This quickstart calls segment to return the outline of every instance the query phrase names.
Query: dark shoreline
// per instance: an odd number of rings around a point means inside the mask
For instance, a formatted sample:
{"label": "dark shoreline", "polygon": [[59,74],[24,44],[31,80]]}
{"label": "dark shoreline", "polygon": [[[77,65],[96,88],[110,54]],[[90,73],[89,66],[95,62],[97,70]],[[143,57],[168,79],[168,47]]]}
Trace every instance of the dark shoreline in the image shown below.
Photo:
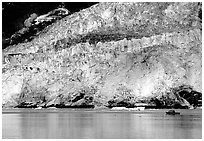
{"label": "dark shoreline", "polygon": [[49,111],[54,112],[54,111],[58,112],[62,111],[66,111],[66,110],[70,112],[71,111],[75,112],[80,111],[85,112],[89,111],[98,112],[96,111],[101,112],[99,111],[106,112],[118,112],[135,113],[145,113],[152,112],[150,113],[154,112],[157,113],[157,111],[164,111],[173,110],[178,111],[182,110],[189,111],[201,111],[202,113],[202,108],[200,107],[193,109],[181,109],[169,108],[157,109],[153,108],[145,109],[140,111],[126,110],[116,110],[108,108],[95,109],[91,108],[50,108],[52,109],[46,108],[41,109],[27,108],[2,108],[2,114],[7,113],[14,113],[9,111],[13,110],[15,111],[20,110],[16,113],[21,113],[21,110],[24,114],[24,111],[35,112],[43,112],[47,111],[47,112]]}

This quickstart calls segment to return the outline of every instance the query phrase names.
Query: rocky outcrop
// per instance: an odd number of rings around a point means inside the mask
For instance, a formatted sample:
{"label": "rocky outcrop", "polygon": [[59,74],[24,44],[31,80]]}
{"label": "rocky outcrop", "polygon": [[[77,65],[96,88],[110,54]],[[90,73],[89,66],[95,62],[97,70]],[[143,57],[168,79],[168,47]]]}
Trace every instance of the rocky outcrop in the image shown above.
{"label": "rocky outcrop", "polygon": [[202,55],[201,51],[202,47],[201,24],[199,17],[200,3],[100,3],[66,17],[45,29],[42,33],[30,42],[11,46],[3,50],[3,102],[3,107],[13,106],[22,107],[35,107],[39,106],[46,107],[79,107],[108,106],[106,107],[121,106],[132,107],[140,105],[163,107],[188,107],[191,103],[185,96],[174,91],[181,86],[188,86],[194,91],[201,93],[201,83],[202,79],[201,62]]}
{"label": "rocky outcrop", "polygon": [[20,30],[13,34],[10,38],[4,39],[3,45],[6,46],[7,46],[24,42],[28,42],[32,40],[36,35],[39,35],[42,30],[52,24],[56,21],[61,19],[66,16],[70,13],[66,8],[58,8],[56,9],[51,11],[46,14],[38,16],[36,13],[31,14],[29,18],[27,18],[24,22],[24,27]]}

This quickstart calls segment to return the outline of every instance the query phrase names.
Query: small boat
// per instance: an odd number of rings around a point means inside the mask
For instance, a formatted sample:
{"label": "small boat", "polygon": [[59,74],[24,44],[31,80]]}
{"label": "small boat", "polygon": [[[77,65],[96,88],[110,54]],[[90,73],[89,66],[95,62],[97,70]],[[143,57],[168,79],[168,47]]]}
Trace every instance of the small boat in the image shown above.
{"label": "small boat", "polygon": [[202,106],[198,107],[196,108],[198,109],[202,109]]}
{"label": "small boat", "polygon": [[170,115],[174,115],[179,114],[181,113],[174,111],[176,110],[170,110],[166,112],[166,114]]}

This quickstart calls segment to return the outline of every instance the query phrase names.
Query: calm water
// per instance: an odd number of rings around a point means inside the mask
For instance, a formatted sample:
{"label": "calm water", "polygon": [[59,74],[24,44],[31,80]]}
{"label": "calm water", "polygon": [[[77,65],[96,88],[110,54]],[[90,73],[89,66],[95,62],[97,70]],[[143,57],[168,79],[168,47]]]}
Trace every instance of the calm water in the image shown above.
{"label": "calm water", "polygon": [[175,110],[181,112],[181,115],[165,115],[165,110],[160,110],[154,111],[148,110],[136,112],[106,111],[87,110],[77,109],[53,109],[47,110],[43,109],[39,110],[29,109],[3,109],[2,120],[2,135],[3,139],[8,138],[51,138],[55,139],[66,138],[102,138],[100,139],[109,138],[124,138],[128,139],[129,138],[142,139],[146,138],[150,139],[161,138],[165,139],[170,138],[195,138],[199,139],[202,138],[202,110]]}

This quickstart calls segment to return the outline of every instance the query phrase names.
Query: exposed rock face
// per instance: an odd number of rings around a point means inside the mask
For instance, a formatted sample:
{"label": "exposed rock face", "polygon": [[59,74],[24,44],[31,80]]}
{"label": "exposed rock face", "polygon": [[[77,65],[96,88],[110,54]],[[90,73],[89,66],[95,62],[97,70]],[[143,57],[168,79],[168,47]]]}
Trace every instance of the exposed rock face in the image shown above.
{"label": "exposed rock face", "polygon": [[89,8],[66,17],[47,28],[37,37],[30,42],[11,46],[3,50],[3,107],[35,107],[39,106],[48,107],[52,106],[61,107],[65,107],[120,106],[133,107],[141,104],[145,105],[163,107],[177,107],[188,106],[191,104],[183,96],[173,90],[181,86],[188,86],[193,90],[201,93],[202,70],[201,68],[202,52],[201,22],[198,16],[200,8],[200,3],[100,3]]}
{"label": "exposed rock face", "polygon": [[69,14],[69,12],[67,9],[63,8],[59,8],[57,9],[56,9],[47,13],[48,14],[38,16],[35,13],[31,14],[29,18],[24,21],[24,27],[20,30],[18,31],[9,38],[5,39],[4,40],[3,45],[6,46],[7,46],[20,43],[25,42],[31,41],[36,35],[40,34],[41,31],[46,27],[47,27],[53,23],[57,20],[61,19]]}

